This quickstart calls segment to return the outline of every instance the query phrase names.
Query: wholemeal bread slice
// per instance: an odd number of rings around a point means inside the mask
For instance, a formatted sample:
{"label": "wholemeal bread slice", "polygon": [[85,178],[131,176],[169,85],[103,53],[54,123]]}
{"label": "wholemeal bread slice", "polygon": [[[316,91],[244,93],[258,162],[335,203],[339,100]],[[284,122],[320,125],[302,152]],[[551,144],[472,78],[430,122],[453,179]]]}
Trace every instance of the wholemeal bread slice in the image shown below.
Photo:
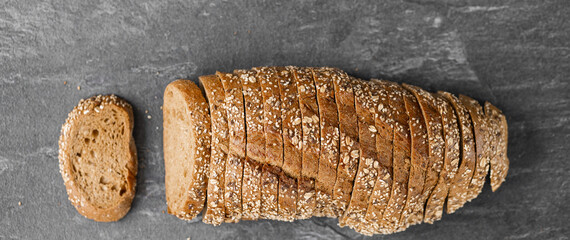
{"label": "wholemeal bread slice", "polygon": [[246,136],[246,156],[244,164],[242,187],[242,219],[247,220],[254,220],[258,219],[260,214],[261,192],[260,182],[262,171],[262,166],[265,162],[265,138],[263,126],[263,111],[261,87],[254,70],[235,70],[234,74],[240,77],[242,83],[244,102],[245,114]]}
{"label": "wholemeal bread slice", "polygon": [[410,157],[411,139],[408,122],[409,118],[406,112],[402,87],[396,83],[385,81],[388,87],[389,105],[394,121],[393,126],[394,131],[393,144],[393,183],[390,192],[391,196],[386,207],[380,223],[380,232],[386,234],[393,233],[398,225],[407,197],[408,185],[408,180],[410,169]]}
{"label": "wholemeal bread slice", "polygon": [[437,92],[440,94],[448,101],[450,102],[454,109],[458,120],[461,137],[460,148],[461,146],[461,162],[457,173],[454,178],[448,194],[447,206],[446,213],[452,213],[461,207],[466,203],[469,192],[469,187],[475,168],[476,159],[472,124],[470,119],[468,110],[465,107],[456,97],[449,93],[445,92]]}
{"label": "wholemeal bread slice", "polygon": [[444,149],[445,145],[443,137],[443,130],[441,116],[437,109],[437,103],[434,97],[428,92],[416,86],[404,84],[402,85],[415,96],[421,109],[424,120],[427,133],[428,153],[428,164],[426,170],[425,181],[421,196],[419,201],[420,205],[415,209],[413,213],[415,220],[412,224],[421,223],[424,217],[424,210],[428,211],[427,207],[424,209],[424,206],[436,185],[444,162]]}
{"label": "wholemeal bread slice", "polygon": [[489,170],[489,150],[486,143],[490,142],[489,141],[487,121],[483,109],[476,100],[464,95],[459,95],[459,99],[467,109],[471,118],[473,126],[473,131],[475,142],[476,159],[475,170],[469,187],[470,191],[467,200],[470,201],[478,196],[482,189],[485,182],[485,179]]}
{"label": "wholemeal bread slice", "polygon": [[426,208],[424,216],[424,222],[431,223],[440,219],[441,219],[444,205],[452,180],[457,172],[460,160],[460,148],[459,150],[460,136],[458,122],[453,108],[441,95],[431,95],[435,98],[437,109],[441,117],[444,137],[444,163],[436,185],[426,204]]}
{"label": "wholemeal bread slice", "polygon": [[283,161],[283,144],[282,133],[281,110],[281,102],[279,86],[276,69],[266,67],[254,68],[257,73],[257,78],[260,83],[263,102],[263,111],[264,119],[263,123],[265,138],[265,162],[262,168],[261,183],[261,218],[268,219],[280,219],[278,212],[279,177],[281,173],[281,168]]}
{"label": "wholemeal bread slice", "polygon": [[[422,192],[425,184],[427,164],[429,163],[428,148],[428,140],[425,122],[421,109],[416,98],[408,91],[404,91],[404,99],[405,105],[409,118],[409,122],[411,138],[411,159],[410,172],[408,184],[408,190],[406,203],[401,215],[399,227],[399,231],[404,230],[410,225],[420,223],[423,219],[423,210],[425,203],[421,201]],[[417,215],[416,212],[421,212],[421,215]]]}
{"label": "wholemeal bread slice", "polygon": [[228,120],[229,146],[229,151],[226,164],[224,187],[224,196],[225,218],[225,222],[239,222],[242,216],[242,184],[243,170],[246,154],[246,143],[244,103],[242,89],[242,79],[236,75],[228,73],[215,72],[220,79],[224,88],[225,96],[226,109]]}
{"label": "wholemeal bread slice", "polygon": [[281,116],[282,122],[284,158],[279,183],[279,213],[284,221],[292,221],[296,218],[297,194],[297,180],[300,176],[302,167],[302,126],[300,121],[301,115],[298,97],[297,88],[293,79],[295,77],[284,67],[275,67],[279,80],[279,84],[281,100]]}
{"label": "wholemeal bread slice", "polygon": [[134,120],[131,106],[125,101],[113,95],[103,96],[99,95],[81,101],[69,114],[62,128],[59,143],[59,165],[69,199],[78,212],[87,218],[101,222],[117,221],[127,214],[130,208],[135,192],[137,169],[137,158],[135,144],[132,135]]}
{"label": "wholemeal bread slice", "polygon": [[202,211],[206,195],[210,154],[210,117],[208,111],[208,105],[199,88],[191,80],[177,80],[167,86],[164,93],[163,114],[163,144],[165,167],[165,177],[166,199],[169,213],[185,220],[193,219]]}
{"label": "wholemeal bread slice", "polygon": [[378,167],[378,176],[376,180],[372,194],[369,200],[365,220],[368,224],[363,230],[370,234],[380,233],[380,223],[385,209],[390,198],[390,190],[392,186],[393,162],[393,121],[391,110],[389,107],[389,99],[387,86],[386,82],[378,80],[372,80],[371,87],[372,100],[374,101],[375,121],[375,125],[378,132],[376,135],[376,146],[378,157],[380,164]]}
{"label": "wholemeal bread slice", "polygon": [[339,72],[339,74],[332,75],[332,77],[335,93],[335,99],[338,112],[340,141],[339,156],[339,160],[337,170],[337,177],[334,185],[332,207],[335,216],[342,216],[346,210],[349,202],[352,191],[354,179],[357,171],[359,159],[359,149],[358,124],[355,120],[356,116],[355,103],[354,105],[355,98],[352,83],[347,74],[343,72]]}
{"label": "wholemeal bread slice", "polygon": [[490,103],[485,101],[485,114],[488,120],[490,128],[490,137],[488,147],[490,150],[490,162],[491,170],[490,176],[492,191],[496,191],[505,180],[509,167],[509,160],[507,156],[508,132],[508,127],[505,115],[503,115],[501,111]]}
{"label": "wholemeal bread slice", "polygon": [[360,150],[360,161],[358,167],[357,175],[355,179],[351,198],[349,205],[344,215],[339,218],[339,223],[341,226],[346,225],[356,230],[362,229],[368,205],[368,201],[373,189],[376,180],[377,174],[375,167],[379,165],[378,156],[376,152],[376,136],[377,131],[374,120],[374,113],[369,110],[373,108],[371,98],[369,94],[369,83],[353,77],[352,81],[355,97],[355,106],[358,120]]}
{"label": "wholemeal bread slice", "polygon": [[339,158],[339,120],[335,96],[335,92],[333,78],[339,78],[343,74],[339,70],[330,68],[314,68],[313,72],[315,84],[317,91],[317,95],[319,114],[313,121],[320,119],[320,146],[321,152],[318,164],[318,176],[316,184],[317,188],[317,209],[313,215],[323,217],[337,217],[332,203],[333,193],[337,173],[337,169]]}
{"label": "wholemeal bread slice", "polygon": [[199,76],[199,81],[206,94],[209,105],[211,121],[211,148],[208,183],[207,188],[207,196],[206,211],[202,220],[205,223],[217,225],[221,224],[224,220],[225,215],[224,204],[224,177],[226,160],[229,149],[228,132],[227,114],[225,106],[225,95],[222,83],[216,75]]}
{"label": "wholemeal bread slice", "polygon": [[298,120],[302,126],[302,163],[301,176],[298,180],[298,187],[297,198],[298,197],[296,219],[306,219],[311,217],[316,207],[316,201],[315,182],[318,172],[320,147],[319,134],[319,108],[317,104],[316,93],[312,73],[310,68],[300,68],[291,66],[287,69],[293,74],[298,93],[299,105],[301,113],[301,119]]}

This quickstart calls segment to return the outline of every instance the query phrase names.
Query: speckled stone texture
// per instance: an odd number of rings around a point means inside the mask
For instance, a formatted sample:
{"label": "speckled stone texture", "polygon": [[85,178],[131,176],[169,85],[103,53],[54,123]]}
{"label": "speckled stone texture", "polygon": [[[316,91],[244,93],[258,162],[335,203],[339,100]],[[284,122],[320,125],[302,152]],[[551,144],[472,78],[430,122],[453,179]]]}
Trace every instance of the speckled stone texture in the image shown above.
{"label": "speckled stone texture", "polygon": [[[444,215],[442,221],[414,226],[402,233],[375,237],[383,239],[567,239],[570,234],[570,162],[570,4],[567,0],[523,1],[454,0],[374,1],[331,2],[327,1],[185,1],[163,0],[117,1],[31,1],[1,1],[0,13],[0,239],[187,239],[323,239],[366,238],[349,229],[337,227],[337,219],[315,218],[290,223],[273,221],[246,221],[214,227],[202,223],[200,218],[188,223],[163,213],[166,208],[164,193],[161,116],[162,92],[168,83],[178,78],[196,79],[201,75],[265,65],[327,66],[340,68],[355,76],[368,79],[374,77],[414,84],[432,91],[443,90],[491,101],[505,112],[509,125],[509,154],[511,166],[506,183],[494,194],[487,183],[479,197],[452,215]],[[82,97],[114,93],[130,102],[134,106],[136,140],[139,159],[137,194],[129,214],[117,223],[97,223],[80,216],[69,202],[58,170],[57,145],[60,129],[68,113]]]}

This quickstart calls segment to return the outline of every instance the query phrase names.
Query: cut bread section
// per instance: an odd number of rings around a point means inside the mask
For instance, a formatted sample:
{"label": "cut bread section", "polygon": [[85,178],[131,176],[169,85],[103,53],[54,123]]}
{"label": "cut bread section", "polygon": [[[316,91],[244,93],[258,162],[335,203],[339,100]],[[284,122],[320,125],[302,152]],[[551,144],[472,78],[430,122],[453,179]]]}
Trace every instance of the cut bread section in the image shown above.
{"label": "cut bread section", "polygon": [[229,151],[226,163],[224,190],[225,222],[239,222],[242,215],[242,185],[243,169],[246,155],[245,111],[244,108],[244,103],[242,89],[242,79],[233,74],[227,73],[215,72],[221,81],[224,89],[225,95],[226,110],[228,119],[229,147]]}
{"label": "cut bread section", "polygon": [[206,101],[198,87],[191,80],[177,80],[167,86],[164,93],[163,114],[163,144],[165,167],[165,177],[166,199],[168,207],[168,213],[185,220],[190,220],[197,216],[202,210],[206,196],[210,155],[210,118]]}
{"label": "cut bread section", "polygon": [[508,127],[505,115],[497,108],[487,101],[485,104],[485,114],[488,120],[490,128],[490,139],[488,144],[490,149],[490,162],[491,170],[490,176],[492,191],[496,191],[505,180],[509,167],[509,160],[507,156],[508,134]]}
{"label": "cut bread section", "polygon": [[203,218],[203,222],[210,224],[217,225],[221,224],[224,220],[225,215],[224,204],[224,183],[225,167],[227,156],[229,149],[227,116],[225,105],[225,95],[223,87],[219,79],[216,75],[200,76],[199,81],[206,94],[209,105],[211,121],[211,142],[212,142],[210,159],[208,184],[207,189],[207,198],[206,211]]}
{"label": "cut bread section", "polygon": [[131,106],[125,101],[113,95],[103,96],[99,95],[81,101],[69,114],[62,128],[59,143],[59,162],[60,172],[63,178],[70,201],[80,214],[90,219],[101,222],[117,221],[126,215],[130,208],[135,192],[137,169],[137,158],[134,140],[132,133],[134,120]]}
{"label": "cut bread section", "polygon": [[318,162],[318,175],[316,184],[317,188],[317,209],[314,216],[325,217],[339,217],[336,214],[332,204],[333,192],[337,173],[337,169],[339,158],[339,121],[337,107],[335,99],[335,91],[333,81],[334,78],[339,78],[341,74],[337,69],[319,68],[314,68],[313,72],[319,109],[319,116],[316,116],[314,121],[318,119],[320,123],[320,145],[321,153]]}
{"label": "cut bread section", "polygon": [[431,223],[440,219],[441,219],[444,205],[452,180],[457,172],[460,160],[460,148],[459,150],[460,136],[458,122],[453,108],[441,95],[432,95],[435,98],[437,109],[441,117],[444,140],[444,161],[442,170],[441,170],[437,184],[429,198],[426,204],[426,208],[424,216],[424,222]]}

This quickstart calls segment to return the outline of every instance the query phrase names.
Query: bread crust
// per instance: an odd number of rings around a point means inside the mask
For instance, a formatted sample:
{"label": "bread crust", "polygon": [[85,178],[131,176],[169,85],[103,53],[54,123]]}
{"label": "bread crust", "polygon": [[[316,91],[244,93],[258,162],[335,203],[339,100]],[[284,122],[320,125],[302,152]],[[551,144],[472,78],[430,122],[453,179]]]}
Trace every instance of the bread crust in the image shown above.
{"label": "bread crust", "polygon": [[258,219],[260,214],[261,194],[260,182],[262,173],[262,166],[265,162],[265,138],[263,126],[263,111],[261,87],[254,70],[235,70],[234,74],[240,78],[242,83],[244,101],[245,115],[246,137],[246,156],[244,164],[242,187],[242,220],[254,220]]}
{"label": "bread crust", "polygon": [[[170,165],[173,161],[177,161],[180,156],[186,155],[191,163],[191,169],[186,169],[190,175],[190,180],[188,188],[185,192],[179,194],[183,196],[182,208],[178,208],[171,200],[173,196],[167,195],[168,213],[172,214],[184,220],[190,220],[197,216],[203,209],[207,188],[210,151],[210,119],[207,103],[200,90],[192,81],[180,79],[171,83],[166,87],[163,106],[164,126],[163,139],[165,159],[165,186],[167,190],[177,186],[171,186],[168,177],[177,177],[182,178],[185,176],[172,176]],[[177,120],[179,116],[171,116],[172,110],[177,108],[182,109],[187,118],[189,141],[185,143],[188,148],[186,153],[180,153],[181,149],[170,149],[173,140],[178,140],[173,136],[180,133],[181,129],[171,129],[169,119],[173,119]]]}
{"label": "bread crust", "polygon": [[245,110],[244,109],[244,103],[242,89],[242,79],[236,75],[228,73],[215,72],[220,79],[224,88],[225,94],[226,109],[228,118],[229,146],[229,151],[226,163],[224,190],[225,222],[239,222],[242,216],[242,181],[244,164],[246,156]]}
{"label": "bread crust", "polygon": [[316,184],[317,188],[317,209],[314,216],[325,217],[338,217],[332,204],[333,192],[335,183],[337,176],[337,168],[339,160],[339,120],[333,81],[334,78],[340,78],[341,73],[338,69],[326,68],[314,68],[312,72],[315,82],[316,92],[319,108],[320,132],[320,146],[321,152],[318,163],[318,175]]}
{"label": "bread crust", "polygon": [[374,113],[369,110],[373,109],[372,102],[369,92],[369,83],[352,77],[353,86],[355,97],[355,106],[358,119],[358,123],[360,147],[360,162],[359,160],[357,175],[355,179],[351,199],[349,205],[344,215],[339,218],[339,226],[346,225],[356,230],[364,228],[363,224],[367,224],[364,221],[368,205],[368,201],[373,189],[377,176],[376,168],[379,164],[378,156],[376,152],[376,136],[377,132],[374,120]]}
{"label": "bread crust", "polygon": [[444,96],[446,100],[450,102],[456,113],[460,128],[461,140],[460,144],[461,150],[461,162],[458,171],[455,176],[448,194],[447,207],[447,213],[452,213],[463,206],[468,200],[469,187],[475,168],[476,161],[473,131],[472,124],[470,119],[468,110],[465,107],[456,97],[449,93],[440,91],[438,93]]}
{"label": "bread crust", "polygon": [[470,201],[478,196],[482,189],[485,182],[485,179],[489,170],[489,150],[486,143],[489,143],[488,127],[486,118],[482,108],[476,100],[464,95],[459,95],[459,99],[467,109],[471,118],[473,126],[473,132],[475,141],[476,161],[475,168],[469,189],[470,189],[468,199]]}
{"label": "bread crust", "polygon": [[439,175],[437,184],[432,193],[428,199],[424,216],[424,222],[431,223],[441,219],[444,205],[452,180],[457,172],[460,159],[460,152],[459,148],[460,136],[458,122],[453,108],[442,96],[435,94],[431,95],[435,98],[437,109],[441,117],[444,141],[444,161],[442,169]]}
{"label": "bread crust", "polygon": [[490,177],[492,190],[493,192],[497,190],[505,180],[509,167],[509,160],[507,156],[508,134],[508,127],[505,115],[497,108],[488,102],[485,102],[485,114],[488,120],[490,128],[490,138],[488,143],[488,147],[490,152]]}
{"label": "bread crust", "polygon": [[347,74],[339,70],[338,74],[332,74],[332,80],[334,87],[336,104],[338,113],[339,123],[340,146],[339,151],[339,160],[337,168],[337,175],[333,189],[333,197],[332,206],[334,214],[339,217],[343,215],[349,204],[354,181],[358,167],[359,157],[359,145],[358,124],[355,120],[356,113],[354,93],[352,83]]}
{"label": "bread crust", "polygon": [[[424,218],[424,213],[434,209],[428,209],[426,203],[436,186],[444,161],[444,149],[443,130],[441,116],[437,109],[437,103],[431,94],[416,86],[405,84],[402,85],[415,96],[423,115],[424,121],[424,126],[427,132],[428,156],[428,164],[426,170],[424,187],[419,202],[422,206],[415,209],[413,213],[415,220],[409,224],[416,224],[421,223]],[[427,207],[424,209],[424,205]]]}
{"label": "bread crust", "polygon": [[209,174],[207,190],[207,198],[206,211],[202,220],[205,223],[211,224],[215,226],[221,224],[224,220],[225,215],[224,204],[224,183],[225,167],[227,156],[229,149],[228,133],[227,114],[225,106],[225,94],[222,83],[216,75],[199,76],[199,81],[206,94],[209,105],[211,120],[211,140],[212,142],[210,160]]}
{"label": "bread crust", "polygon": [[263,123],[265,138],[265,162],[262,168],[261,183],[261,201],[260,212],[261,218],[280,220],[278,209],[279,177],[281,173],[281,168],[283,161],[283,145],[282,132],[281,109],[281,102],[279,86],[276,69],[266,67],[254,68],[257,73],[257,78],[260,83],[263,102],[263,111],[264,119]]}
{"label": "bread crust", "polygon": [[[134,119],[131,105],[124,100],[114,95],[98,95],[85,100],[81,100],[78,105],[73,108],[62,127],[59,143],[59,150],[58,155],[60,172],[64,181],[69,200],[80,214],[89,219],[100,222],[108,222],[117,221],[126,215],[130,209],[132,201],[135,195],[135,191],[137,170],[137,157],[135,143],[132,134],[134,123]],[[129,142],[125,145],[129,148],[125,150],[130,156],[125,169],[117,169],[126,173],[126,191],[119,200],[113,206],[103,209],[95,205],[86,195],[88,191],[93,191],[93,189],[83,189],[77,181],[78,176],[73,171],[72,162],[75,157],[71,147],[74,145],[73,139],[78,130],[78,126],[92,116],[101,112],[106,111],[112,108],[121,112],[126,119],[127,136],[130,136]]]}

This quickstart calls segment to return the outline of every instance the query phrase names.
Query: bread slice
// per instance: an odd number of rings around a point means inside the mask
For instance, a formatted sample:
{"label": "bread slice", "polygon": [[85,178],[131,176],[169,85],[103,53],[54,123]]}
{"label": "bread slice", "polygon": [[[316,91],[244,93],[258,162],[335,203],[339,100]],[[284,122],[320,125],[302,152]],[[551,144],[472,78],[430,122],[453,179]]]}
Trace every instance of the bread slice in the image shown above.
{"label": "bread slice", "polygon": [[242,219],[247,220],[258,220],[260,213],[261,193],[261,189],[260,185],[262,166],[265,162],[265,138],[263,126],[263,110],[261,89],[260,84],[256,77],[256,72],[253,70],[235,70],[234,74],[240,78],[242,83],[244,101],[245,115],[246,137],[246,156],[244,164],[242,187]]}
{"label": "bread slice", "polygon": [[408,122],[409,118],[406,111],[403,94],[404,89],[396,83],[385,81],[388,87],[389,105],[394,120],[393,127],[394,131],[393,144],[393,182],[390,194],[391,195],[383,215],[380,225],[380,232],[386,234],[393,233],[398,225],[407,198],[408,186],[408,181],[410,169],[410,157],[411,139]]}
{"label": "bread slice", "polygon": [[319,142],[319,124],[318,113],[319,111],[316,98],[315,85],[313,78],[312,73],[310,68],[302,68],[289,66],[288,69],[293,75],[297,89],[301,114],[300,124],[302,125],[302,163],[301,176],[298,180],[297,204],[296,219],[306,219],[311,217],[316,207],[315,181],[317,177],[319,156],[320,151]]}
{"label": "bread slice", "polygon": [[302,167],[302,135],[301,114],[299,104],[297,89],[294,80],[294,76],[284,67],[275,67],[279,78],[279,84],[281,100],[281,114],[283,134],[283,141],[284,159],[279,184],[279,213],[284,221],[292,221],[296,218],[297,198],[297,180],[300,176]]}
{"label": "bread slice", "polygon": [[242,89],[242,79],[233,74],[227,73],[215,72],[220,79],[224,88],[225,96],[226,109],[228,120],[229,146],[229,151],[226,163],[224,191],[225,222],[239,222],[242,216],[242,185],[243,169],[246,155],[246,143],[244,103]]}
{"label": "bread slice", "polygon": [[442,96],[434,94],[436,95],[431,95],[435,98],[437,109],[440,115],[443,129],[444,143],[444,163],[441,171],[439,175],[438,181],[426,204],[426,208],[424,216],[424,222],[431,223],[441,219],[444,205],[449,189],[451,182],[458,170],[460,158],[460,152],[459,148],[460,138],[459,128],[454,109]]}
{"label": "bread slice", "polygon": [[83,100],[71,111],[62,127],[59,143],[59,166],[70,201],[80,214],[90,219],[101,222],[117,221],[126,215],[129,210],[135,194],[137,167],[137,160],[135,144],[132,134],[134,120],[131,106],[125,101],[113,95],[104,96],[100,95]]}
{"label": "bread slice", "polygon": [[489,142],[491,171],[490,176],[492,191],[496,191],[505,180],[509,167],[509,160],[507,156],[508,130],[507,122],[505,117],[500,110],[487,101],[484,106],[485,108],[485,114],[488,120],[490,128],[490,138]]}
{"label": "bread slice", "polygon": [[281,173],[281,167],[283,163],[283,145],[282,132],[281,109],[281,102],[279,86],[276,69],[267,67],[253,68],[257,73],[257,78],[260,83],[263,102],[263,113],[264,119],[263,123],[265,138],[265,162],[262,168],[261,183],[261,201],[260,212],[261,218],[278,220],[280,218],[278,212],[279,177]]}
{"label": "bread slice", "polygon": [[469,191],[469,187],[475,168],[476,159],[475,152],[475,143],[474,141],[472,124],[470,119],[468,110],[465,107],[456,97],[449,93],[445,92],[437,92],[445,97],[446,100],[450,102],[454,109],[457,117],[460,128],[461,138],[460,147],[461,145],[461,162],[457,173],[449,190],[447,204],[447,213],[452,213],[463,206],[467,202],[467,198]]}
{"label": "bread slice", "polygon": [[349,203],[355,177],[358,166],[359,158],[358,122],[354,121],[356,114],[354,100],[355,102],[353,87],[348,75],[342,71],[337,74],[332,75],[332,77],[335,93],[335,99],[338,112],[339,122],[340,145],[339,152],[339,160],[337,170],[337,177],[334,184],[332,206],[334,215],[338,217],[343,215]]}
{"label": "bread slice", "polygon": [[422,205],[417,207],[413,213],[415,218],[414,224],[421,223],[424,217],[424,210],[427,212],[427,204],[425,210],[424,206],[430,196],[438,181],[440,173],[442,169],[444,161],[444,153],[445,143],[443,139],[443,130],[441,116],[437,109],[437,104],[435,98],[428,92],[416,86],[405,84],[402,85],[415,96],[421,109],[424,120],[427,133],[428,153],[428,164],[426,169],[425,182],[419,202]]}
{"label": "bread slice", "polygon": [[318,164],[318,175],[316,184],[317,188],[317,209],[314,216],[325,217],[337,217],[332,204],[333,193],[337,172],[337,168],[339,160],[339,120],[335,96],[335,91],[333,82],[333,78],[339,78],[343,74],[340,70],[329,68],[314,68],[313,73],[315,84],[317,91],[317,95],[319,114],[315,119],[320,119],[320,136],[320,146],[321,152]]}
{"label": "bread slice", "polygon": [[379,163],[378,156],[376,152],[376,137],[377,131],[374,120],[374,113],[369,110],[373,108],[369,90],[369,83],[358,79],[352,78],[354,92],[355,94],[355,104],[358,121],[360,149],[360,161],[358,167],[357,175],[355,179],[351,199],[347,210],[339,220],[339,225],[346,225],[356,230],[362,229],[365,223],[364,221],[368,205],[368,201],[373,189],[377,176],[376,167]]}
{"label": "bread slice", "polygon": [[202,210],[206,196],[210,155],[210,118],[208,110],[208,105],[202,94],[201,90],[190,80],[177,80],[167,86],[164,93],[163,114],[163,146],[165,166],[165,181],[166,199],[168,207],[168,213],[185,220],[190,220],[197,216]]}
{"label": "bread slice", "polygon": [[487,121],[483,109],[476,100],[464,95],[459,95],[459,99],[467,109],[471,118],[473,126],[473,132],[475,140],[476,162],[472,180],[469,187],[470,191],[467,198],[470,201],[478,196],[482,189],[485,182],[485,179],[489,170],[489,150],[487,147],[487,143],[489,142]]}
{"label": "bread slice", "polygon": [[409,122],[411,138],[411,159],[410,172],[408,184],[408,190],[406,204],[402,212],[398,231],[405,230],[408,226],[423,222],[423,209],[426,203],[421,201],[422,192],[425,184],[427,164],[429,163],[428,148],[428,139],[425,121],[420,107],[416,98],[409,92],[406,91],[404,93],[404,99],[405,105],[409,118]]}
{"label": "bread slice", "polygon": [[225,106],[225,94],[222,83],[216,75],[199,76],[199,81],[206,94],[209,105],[211,121],[211,149],[208,179],[206,211],[202,220],[205,224],[220,225],[224,220],[225,215],[224,204],[224,184],[225,166],[229,149],[228,131],[227,114]]}
{"label": "bread slice", "polygon": [[378,80],[371,80],[371,91],[375,115],[375,125],[378,132],[376,135],[376,146],[378,157],[380,163],[377,169],[378,174],[371,197],[368,202],[368,206],[365,219],[366,225],[364,231],[370,234],[380,233],[380,224],[385,209],[390,198],[390,190],[392,186],[393,162],[393,120],[389,105],[388,91],[386,82]]}

